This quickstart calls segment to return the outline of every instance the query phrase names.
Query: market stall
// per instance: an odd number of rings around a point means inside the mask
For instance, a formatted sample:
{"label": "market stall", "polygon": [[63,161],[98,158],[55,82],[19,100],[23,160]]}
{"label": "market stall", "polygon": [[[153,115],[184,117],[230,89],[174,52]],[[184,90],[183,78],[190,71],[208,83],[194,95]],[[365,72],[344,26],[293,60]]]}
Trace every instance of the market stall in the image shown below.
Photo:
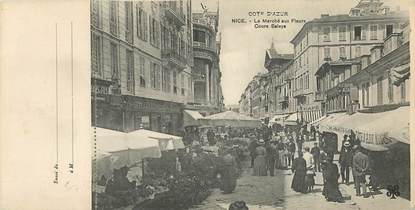
{"label": "market stall", "polygon": [[227,111],[208,116],[200,120],[203,125],[216,126],[222,126],[241,127],[252,128],[256,128],[261,126],[261,121],[257,119],[244,115],[231,111]]}
{"label": "market stall", "polygon": [[135,136],[127,133],[101,128],[94,128],[94,140],[96,144],[96,164],[96,173],[97,177],[101,177],[103,175],[108,178],[112,175],[114,169],[118,169],[124,166],[131,166],[142,161],[145,158],[157,158],[161,157],[161,153],[159,144],[156,140],[139,136]]}

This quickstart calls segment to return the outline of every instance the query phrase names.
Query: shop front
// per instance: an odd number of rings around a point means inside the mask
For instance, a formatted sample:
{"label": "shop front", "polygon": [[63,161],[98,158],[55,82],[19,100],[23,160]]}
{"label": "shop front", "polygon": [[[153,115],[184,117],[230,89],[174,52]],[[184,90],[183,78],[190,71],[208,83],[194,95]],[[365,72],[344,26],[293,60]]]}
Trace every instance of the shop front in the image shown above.
{"label": "shop front", "polygon": [[182,122],[183,120],[182,115],[183,105],[179,103],[170,102],[137,97],[128,96],[124,96],[126,100],[126,118],[127,122],[126,129],[129,130],[135,130],[143,128],[163,133],[174,134],[178,135],[182,126]]}
{"label": "shop front", "polygon": [[133,131],[142,128],[163,133],[174,134],[178,135],[182,125],[182,104],[170,102],[130,96],[101,95],[99,96],[94,96],[94,100],[92,100],[92,110],[93,118],[92,123],[94,126],[116,130],[127,132]]}

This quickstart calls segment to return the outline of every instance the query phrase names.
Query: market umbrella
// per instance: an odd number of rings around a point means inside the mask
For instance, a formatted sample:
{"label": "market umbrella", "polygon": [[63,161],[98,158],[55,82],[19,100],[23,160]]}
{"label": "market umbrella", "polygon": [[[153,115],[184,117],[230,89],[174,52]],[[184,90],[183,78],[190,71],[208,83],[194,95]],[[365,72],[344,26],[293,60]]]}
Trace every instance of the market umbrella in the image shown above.
{"label": "market umbrella", "polygon": [[242,114],[237,113],[233,111],[226,111],[224,112],[223,112],[208,116],[202,119],[201,120],[202,123],[207,125],[218,126],[244,127],[255,128],[262,126],[261,125],[261,121],[258,119],[253,118]]}
{"label": "market umbrella", "polygon": [[138,129],[140,130],[133,131],[129,133],[128,134],[129,138],[136,139],[141,141],[143,139],[149,139],[155,141],[157,140],[160,148],[163,151],[180,149],[184,149],[185,147],[181,137],[163,133],[153,131],[144,129]]}
{"label": "market umbrella", "polygon": [[130,166],[138,163],[145,158],[161,158],[161,153],[158,141],[148,138],[135,138],[126,133],[103,128],[94,128],[94,142],[96,145],[95,151],[96,171],[98,176],[104,175],[107,177],[112,174],[112,170],[126,166]]}

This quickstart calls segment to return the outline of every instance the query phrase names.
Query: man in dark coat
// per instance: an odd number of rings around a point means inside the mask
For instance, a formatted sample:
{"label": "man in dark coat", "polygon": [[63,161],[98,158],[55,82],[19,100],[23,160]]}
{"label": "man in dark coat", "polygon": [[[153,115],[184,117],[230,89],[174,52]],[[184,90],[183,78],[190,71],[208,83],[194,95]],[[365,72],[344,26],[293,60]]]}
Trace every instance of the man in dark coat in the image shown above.
{"label": "man in dark coat", "polygon": [[296,158],[293,162],[292,168],[291,169],[294,174],[291,187],[294,191],[304,193],[306,192],[305,179],[307,169],[306,166],[306,162],[304,158],[303,157],[303,153],[301,152],[299,152],[299,157]]}
{"label": "man in dark coat", "polygon": [[302,152],[302,148],[304,140],[303,139],[303,134],[302,136],[300,132],[299,134],[296,135],[296,141],[298,149],[298,153],[301,153]]}
{"label": "man in dark coat", "polygon": [[321,172],[320,163],[319,161],[320,157],[320,149],[317,142],[316,143],[315,141],[314,146],[311,150],[311,154],[313,155],[314,163],[314,167],[315,171]]}
{"label": "man in dark coat", "polygon": [[362,195],[360,189],[360,187],[362,187],[363,195],[366,199],[368,196],[366,193],[366,181],[365,176],[368,172],[369,168],[369,159],[367,155],[362,152],[360,146],[356,145],[352,147],[355,151],[355,153],[353,157],[352,167],[353,171],[353,175],[355,179],[356,192],[356,196],[360,196]]}
{"label": "man in dark coat", "polygon": [[214,134],[213,130],[209,129],[207,133],[207,138],[209,142],[213,142],[215,137],[215,132]]}
{"label": "man in dark coat", "polygon": [[292,137],[293,136],[290,136],[288,146],[288,153],[289,151],[288,160],[288,166],[291,166],[291,164],[294,160],[294,154],[296,150],[296,146]]}
{"label": "man in dark coat", "polygon": [[353,155],[350,141],[349,140],[345,140],[347,141],[344,141],[341,148],[339,160],[341,175],[342,179],[342,183],[350,184],[349,183],[349,169],[352,165]]}
{"label": "man in dark coat", "polygon": [[251,168],[253,168],[254,164],[254,160],[256,156],[255,152],[257,145],[258,147],[257,141],[253,138],[251,138],[250,143],[248,147],[249,153],[250,151],[251,163]]}
{"label": "man in dark coat", "polygon": [[276,142],[277,144],[277,142],[273,140],[267,144],[267,167],[270,172],[270,176],[274,176],[275,167],[276,163],[276,157],[278,154]]}

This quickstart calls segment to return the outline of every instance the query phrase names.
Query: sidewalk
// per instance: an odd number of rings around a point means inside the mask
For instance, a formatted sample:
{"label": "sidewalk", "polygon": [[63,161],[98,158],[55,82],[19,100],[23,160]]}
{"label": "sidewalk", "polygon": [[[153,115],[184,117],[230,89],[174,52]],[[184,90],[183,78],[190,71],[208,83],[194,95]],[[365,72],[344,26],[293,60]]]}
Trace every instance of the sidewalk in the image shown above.
{"label": "sidewalk", "polygon": [[[341,184],[340,183],[339,188],[343,196],[351,197],[350,203],[356,203],[360,210],[383,209],[394,209],[405,210],[410,209],[410,201],[400,197],[398,197],[395,199],[391,199],[386,195],[387,191],[384,189],[380,190],[381,194],[377,194],[373,193],[373,197],[371,196],[368,198],[358,197],[354,194],[356,194],[354,187],[354,183],[349,185]],[[322,179],[321,173],[317,173],[316,179],[316,183],[322,184],[323,180]],[[313,147],[314,141],[310,141],[308,142],[304,142],[303,147],[307,146],[311,148]],[[334,154],[334,163],[338,164],[339,154]],[[352,170],[350,173],[350,178],[353,183],[353,181]],[[340,171],[340,166],[339,169]]]}
{"label": "sidewalk", "polygon": [[374,194],[368,198],[359,197],[355,196],[355,192],[354,185],[353,183],[349,185],[341,184],[340,183],[339,188],[342,193],[342,194],[346,194],[351,196],[351,200],[356,203],[356,204],[361,210],[372,209],[390,209],[409,210],[410,208],[410,201],[407,200],[399,197],[395,198],[397,199],[392,199],[386,195],[387,191],[387,190],[382,189],[380,194]]}

